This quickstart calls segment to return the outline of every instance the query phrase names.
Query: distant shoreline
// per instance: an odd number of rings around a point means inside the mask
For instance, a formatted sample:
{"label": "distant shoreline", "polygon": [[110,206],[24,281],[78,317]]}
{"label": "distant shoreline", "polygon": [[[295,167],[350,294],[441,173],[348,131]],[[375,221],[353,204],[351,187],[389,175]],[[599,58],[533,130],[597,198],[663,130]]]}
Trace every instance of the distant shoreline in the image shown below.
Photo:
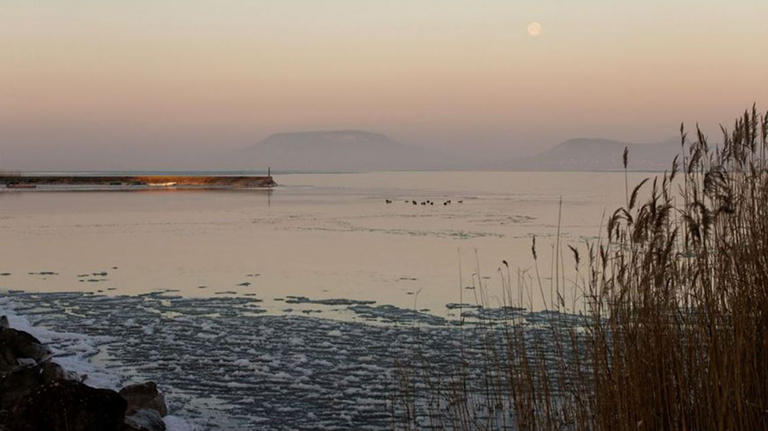
{"label": "distant shoreline", "polygon": [[0,188],[17,190],[34,189],[40,186],[90,186],[124,188],[129,187],[154,188],[197,187],[233,188],[270,188],[277,185],[271,176],[221,176],[165,175],[43,175],[28,174],[11,175],[0,175]]}

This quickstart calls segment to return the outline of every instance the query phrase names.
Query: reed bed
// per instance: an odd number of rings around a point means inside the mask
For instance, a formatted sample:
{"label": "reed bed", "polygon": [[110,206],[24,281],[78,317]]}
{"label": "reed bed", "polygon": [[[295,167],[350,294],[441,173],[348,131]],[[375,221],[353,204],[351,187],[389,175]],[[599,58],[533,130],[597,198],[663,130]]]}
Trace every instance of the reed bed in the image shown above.
{"label": "reed bed", "polygon": [[[730,130],[722,128],[723,140],[715,147],[699,129],[691,140],[681,125],[681,155],[666,173],[627,189],[626,204],[609,216],[601,239],[581,247],[555,245],[553,277],[544,280],[539,274],[535,238],[532,246],[533,274],[502,267],[503,313],[481,318],[478,325],[457,324],[466,333],[461,346],[445,346],[443,355],[456,356],[450,365],[433,366],[426,352],[415,351],[395,362],[395,391],[391,398],[392,429],[511,430],[768,430],[768,163],[768,114],[761,115],[754,107],[736,120]],[[546,303],[544,312],[526,311],[526,296],[539,295]],[[484,286],[479,285],[479,303],[487,305]],[[632,157],[624,152],[625,173]],[[564,297],[579,298],[568,305]]]}

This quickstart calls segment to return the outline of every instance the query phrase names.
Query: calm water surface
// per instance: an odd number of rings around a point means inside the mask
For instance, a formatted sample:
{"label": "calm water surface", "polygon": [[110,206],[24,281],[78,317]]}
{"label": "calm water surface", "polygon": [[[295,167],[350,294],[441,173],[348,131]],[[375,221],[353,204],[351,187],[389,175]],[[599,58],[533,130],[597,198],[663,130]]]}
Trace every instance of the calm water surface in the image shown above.
{"label": "calm water surface", "polygon": [[[559,202],[562,196],[561,238],[564,244],[577,246],[599,235],[602,217],[625,201],[624,173],[480,172],[386,172],[349,174],[294,174],[275,177],[280,186],[272,191],[0,192],[0,274],[0,288],[47,292],[76,290],[109,294],[134,294],[169,289],[186,296],[245,295],[260,297],[270,313],[284,313],[285,304],[278,299],[291,295],[315,299],[342,298],[368,300],[447,315],[446,302],[473,302],[477,290],[465,289],[481,282],[487,286],[491,302],[501,300],[499,269],[505,259],[513,270],[532,268],[531,237],[536,234],[542,277],[549,277],[558,221]],[[650,174],[630,173],[630,187]],[[574,267],[569,253],[563,258],[566,268]],[[534,307],[541,307],[541,301],[534,297]],[[430,199],[435,205],[420,205]]]}

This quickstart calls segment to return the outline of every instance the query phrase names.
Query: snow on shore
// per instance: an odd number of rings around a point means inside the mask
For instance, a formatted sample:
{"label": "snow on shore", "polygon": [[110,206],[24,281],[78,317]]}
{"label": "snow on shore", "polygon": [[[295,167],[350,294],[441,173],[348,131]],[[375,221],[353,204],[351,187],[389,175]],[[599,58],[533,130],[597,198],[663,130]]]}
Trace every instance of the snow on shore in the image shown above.
{"label": "snow on shore", "polygon": [[[126,380],[123,376],[96,364],[89,359],[100,353],[101,347],[108,343],[116,341],[114,337],[106,336],[93,336],[82,333],[57,331],[32,324],[25,315],[17,313],[17,303],[7,296],[0,298],[0,315],[7,316],[11,328],[27,332],[51,348],[54,357],[53,361],[63,367],[66,371],[85,378],[84,383],[92,387],[110,389],[117,391]],[[199,431],[199,428],[179,417],[173,416],[165,416],[164,421],[168,431]]]}

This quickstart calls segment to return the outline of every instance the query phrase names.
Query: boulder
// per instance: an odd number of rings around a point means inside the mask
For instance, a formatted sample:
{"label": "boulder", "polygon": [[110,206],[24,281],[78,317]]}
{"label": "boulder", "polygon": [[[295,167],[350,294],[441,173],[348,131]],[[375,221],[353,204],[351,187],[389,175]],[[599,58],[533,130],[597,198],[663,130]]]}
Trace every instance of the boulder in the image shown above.
{"label": "boulder", "polygon": [[166,416],[168,412],[166,403],[163,394],[158,390],[157,385],[153,382],[146,382],[146,383],[127,386],[120,390],[119,394],[128,402],[128,414],[144,409],[148,409],[153,410],[159,413],[161,417]]}
{"label": "boulder", "polygon": [[141,409],[129,416],[125,416],[125,425],[123,431],[166,431],[166,426],[161,416],[157,411],[148,409]]}
{"label": "boulder", "polygon": [[46,362],[39,365],[43,379],[44,383],[49,383],[55,380],[77,380],[78,377],[76,373],[70,373],[66,371],[59,365],[55,363],[51,362]]}
{"label": "boulder", "polygon": [[127,403],[117,392],[105,389],[95,389],[79,382],[67,380],[56,380],[33,390],[15,406],[13,414],[14,420],[13,430],[22,431],[122,431],[124,424]]}
{"label": "boulder", "polygon": [[57,364],[50,362],[45,362],[34,366],[15,369],[4,376],[0,381],[0,408],[6,409],[10,409],[20,400],[27,395],[34,389],[42,385],[67,376],[62,367]]}
{"label": "boulder", "polygon": [[26,332],[0,326],[0,375],[8,373],[23,363],[25,359],[31,360],[35,363],[41,362],[50,358],[51,354],[49,349],[33,336]]}

